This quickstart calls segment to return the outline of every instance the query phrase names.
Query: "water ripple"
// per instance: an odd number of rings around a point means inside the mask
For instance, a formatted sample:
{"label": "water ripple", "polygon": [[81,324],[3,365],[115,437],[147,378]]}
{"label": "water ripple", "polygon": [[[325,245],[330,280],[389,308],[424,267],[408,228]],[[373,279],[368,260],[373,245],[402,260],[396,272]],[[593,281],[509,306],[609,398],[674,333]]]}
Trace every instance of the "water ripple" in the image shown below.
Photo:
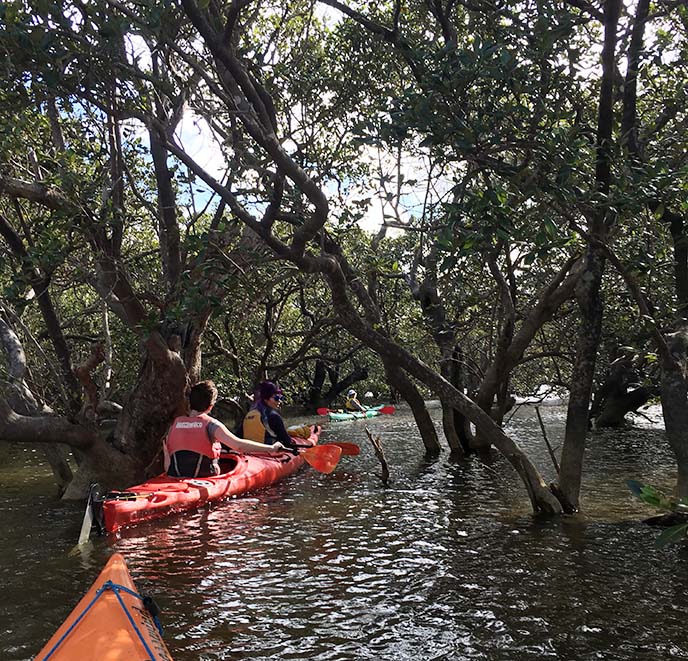
{"label": "water ripple", "polygon": [[[371,419],[366,424],[383,439],[394,480],[386,489],[375,475],[380,470],[360,424],[330,425],[324,437],[360,443],[361,456],[343,459],[337,471],[327,476],[308,469],[262,492],[124,531],[120,537],[99,540],[76,557],[66,555],[78,535],[80,508],[54,503],[49,476],[34,477],[23,487],[0,465],[5,497],[0,503],[5,535],[0,538],[1,576],[7,597],[0,605],[0,659],[29,659],[74,605],[112,551],[123,552],[141,592],[153,592],[162,609],[166,640],[176,661],[223,659],[346,661],[586,659],[633,659],[688,658],[688,636],[684,622],[688,604],[687,549],[680,547],[658,550],[653,545],[656,532],[637,522],[650,512],[627,492],[624,481],[630,477],[670,486],[674,465],[660,431],[606,432],[591,435],[584,488],[585,515],[549,520],[533,519],[522,485],[504,458],[458,462],[424,459],[408,413]],[[521,411],[508,427],[547,476],[552,470],[537,422]],[[561,409],[541,409],[552,444],[561,444],[564,418]],[[27,616],[40,604],[41,617]]]}

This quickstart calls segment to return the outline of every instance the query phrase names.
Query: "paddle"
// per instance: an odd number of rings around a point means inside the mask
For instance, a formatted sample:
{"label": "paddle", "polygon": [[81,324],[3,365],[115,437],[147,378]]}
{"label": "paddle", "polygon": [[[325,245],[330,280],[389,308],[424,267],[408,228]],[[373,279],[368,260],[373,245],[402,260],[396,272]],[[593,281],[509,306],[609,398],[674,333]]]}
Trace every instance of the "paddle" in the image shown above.
{"label": "paddle", "polygon": [[93,514],[90,496],[87,500],[86,508],[77,544],[78,547],[86,543],[89,539],[93,523]]}
{"label": "paddle", "polygon": [[96,520],[96,514],[94,511],[94,505],[102,496],[102,492],[99,484],[95,483],[90,485],[87,499],[86,508],[77,544],[78,547],[88,542],[92,528],[95,522],[98,529],[99,534],[102,534],[101,529],[100,520]]}
{"label": "paddle", "polygon": [[[385,414],[393,414],[395,411],[395,407],[392,405],[388,405],[376,410],[378,413]],[[326,415],[331,412],[338,412],[327,408],[318,408],[316,411],[317,414],[322,416]],[[349,410],[344,412],[350,412]]]}
{"label": "paddle", "polygon": [[334,471],[342,454],[342,448],[332,445],[321,445],[319,446],[313,446],[301,451],[294,449],[293,453],[302,455],[307,463],[320,472],[329,474]]}
{"label": "paddle", "polygon": [[[360,447],[354,443],[333,441],[328,441],[330,442],[314,447],[324,447],[328,445],[332,445],[338,447],[342,449],[342,456],[356,456],[360,454]],[[302,449],[309,448],[314,446],[306,445],[298,445],[297,443],[296,447]]]}

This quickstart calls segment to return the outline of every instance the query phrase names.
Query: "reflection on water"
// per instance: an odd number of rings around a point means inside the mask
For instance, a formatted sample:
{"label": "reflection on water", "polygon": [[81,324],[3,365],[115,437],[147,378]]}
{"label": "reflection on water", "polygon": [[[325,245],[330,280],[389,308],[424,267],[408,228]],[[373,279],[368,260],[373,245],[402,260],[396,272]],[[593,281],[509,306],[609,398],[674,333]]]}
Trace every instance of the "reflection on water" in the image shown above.
{"label": "reflection on water", "polygon": [[[633,477],[667,487],[673,481],[673,465],[661,433],[653,430],[593,434],[586,457],[585,516],[551,520],[532,518],[522,485],[500,456],[488,462],[425,462],[408,413],[328,426],[323,437],[360,443],[362,455],[342,460],[337,471],[329,476],[307,469],[269,489],[244,498],[126,530],[118,538],[98,539],[81,554],[67,555],[78,536],[82,506],[54,503],[50,477],[36,475],[28,454],[19,471],[5,463],[0,468],[4,496],[0,504],[5,535],[0,539],[0,554],[5,598],[0,606],[0,659],[30,659],[73,607],[113,551],[123,552],[141,591],[154,593],[162,609],[166,641],[176,661],[203,659],[429,660],[434,659],[655,659],[688,657],[688,637],[683,618],[687,604],[686,548],[679,546],[658,550],[652,545],[657,532],[637,522],[651,513],[625,489],[624,480]],[[539,428],[526,410],[510,422],[510,430],[550,480],[553,474]],[[375,475],[379,468],[363,432],[364,423],[381,436],[394,474],[392,486],[384,489]],[[563,435],[563,410],[542,409],[550,440],[556,447]]]}

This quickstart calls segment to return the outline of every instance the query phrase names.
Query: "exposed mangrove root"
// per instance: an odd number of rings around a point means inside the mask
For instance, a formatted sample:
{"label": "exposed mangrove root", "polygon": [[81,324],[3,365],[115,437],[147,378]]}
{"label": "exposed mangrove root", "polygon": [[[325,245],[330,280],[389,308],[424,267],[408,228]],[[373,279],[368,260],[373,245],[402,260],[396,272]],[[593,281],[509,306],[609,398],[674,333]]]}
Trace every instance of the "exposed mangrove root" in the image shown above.
{"label": "exposed mangrove root", "polygon": [[389,483],[389,468],[382,448],[380,436],[374,437],[366,426],[365,430],[369,440],[380,463],[381,467],[381,472],[378,476],[386,487]]}

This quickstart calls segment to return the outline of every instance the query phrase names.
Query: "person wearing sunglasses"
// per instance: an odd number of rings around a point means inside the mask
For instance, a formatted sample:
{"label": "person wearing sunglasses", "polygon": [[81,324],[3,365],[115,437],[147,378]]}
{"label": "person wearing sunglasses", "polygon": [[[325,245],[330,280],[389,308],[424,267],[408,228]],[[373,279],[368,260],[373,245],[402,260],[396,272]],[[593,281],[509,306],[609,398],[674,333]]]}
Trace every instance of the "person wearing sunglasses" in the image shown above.
{"label": "person wearing sunglasses", "polygon": [[263,381],[259,385],[254,394],[253,404],[244,418],[237,431],[240,436],[260,443],[271,444],[278,442],[286,447],[293,448],[297,446],[286,429],[282,418],[279,412],[280,407],[285,398],[282,389],[271,381]]}

